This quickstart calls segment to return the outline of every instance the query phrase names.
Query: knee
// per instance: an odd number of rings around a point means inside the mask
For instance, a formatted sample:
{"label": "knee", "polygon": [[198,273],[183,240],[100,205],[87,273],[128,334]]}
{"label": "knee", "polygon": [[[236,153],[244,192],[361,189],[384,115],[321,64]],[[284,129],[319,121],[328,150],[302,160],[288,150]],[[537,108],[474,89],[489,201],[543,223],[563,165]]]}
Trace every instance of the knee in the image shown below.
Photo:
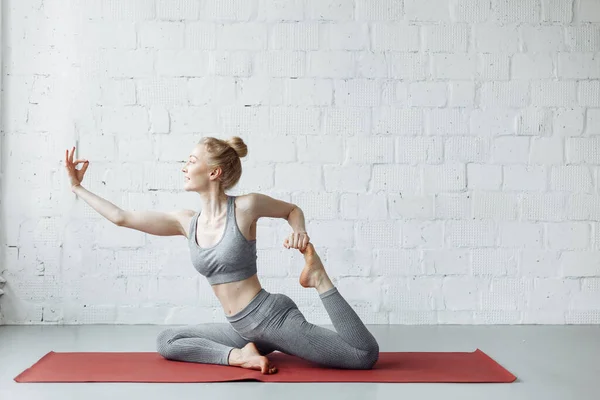
{"label": "knee", "polygon": [[166,329],[158,334],[156,341],[157,352],[165,358],[169,358],[169,351],[171,342],[173,335],[172,329]]}
{"label": "knee", "polygon": [[372,348],[368,353],[369,364],[368,365],[368,369],[371,369],[377,362],[378,361],[380,352],[378,343],[375,340]]}
{"label": "knee", "polygon": [[358,364],[357,369],[372,369],[377,362],[379,358],[379,347],[378,343],[374,340],[372,344],[366,349],[362,351],[362,356]]}

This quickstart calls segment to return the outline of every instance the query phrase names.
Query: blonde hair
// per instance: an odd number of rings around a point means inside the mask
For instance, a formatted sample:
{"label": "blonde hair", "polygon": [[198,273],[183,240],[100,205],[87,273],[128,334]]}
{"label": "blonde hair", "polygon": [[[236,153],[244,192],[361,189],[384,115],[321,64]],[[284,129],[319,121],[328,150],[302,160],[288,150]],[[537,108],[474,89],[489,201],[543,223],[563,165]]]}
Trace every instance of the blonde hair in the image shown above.
{"label": "blonde hair", "polygon": [[222,170],[222,174],[220,178],[222,189],[226,190],[236,185],[241,177],[242,169],[240,158],[245,157],[248,153],[247,146],[240,137],[235,136],[225,140],[220,139],[213,137],[204,137],[197,143],[204,145],[206,150],[207,155],[206,162],[209,167],[214,168],[220,166]]}

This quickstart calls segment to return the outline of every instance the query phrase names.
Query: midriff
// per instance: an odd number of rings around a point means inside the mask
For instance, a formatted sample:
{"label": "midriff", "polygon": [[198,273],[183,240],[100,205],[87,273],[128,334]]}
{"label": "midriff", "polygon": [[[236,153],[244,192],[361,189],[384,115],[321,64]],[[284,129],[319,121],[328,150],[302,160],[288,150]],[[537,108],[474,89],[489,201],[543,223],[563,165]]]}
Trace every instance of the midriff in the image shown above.
{"label": "midriff", "polygon": [[222,284],[212,285],[213,291],[219,300],[226,315],[227,316],[231,316],[243,310],[260,291],[262,287],[256,274],[244,280]]}

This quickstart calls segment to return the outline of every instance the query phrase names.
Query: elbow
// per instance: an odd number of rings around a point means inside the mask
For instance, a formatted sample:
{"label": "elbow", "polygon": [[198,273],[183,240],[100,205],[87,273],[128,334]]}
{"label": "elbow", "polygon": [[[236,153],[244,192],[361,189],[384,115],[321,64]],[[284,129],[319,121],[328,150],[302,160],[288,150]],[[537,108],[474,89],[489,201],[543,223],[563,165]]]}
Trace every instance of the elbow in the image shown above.
{"label": "elbow", "polygon": [[121,227],[125,225],[125,213],[120,211],[112,221],[114,224]]}
{"label": "elbow", "polygon": [[289,220],[294,213],[295,212],[299,212],[295,210],[299,210],[301,213],[301,209],[296,205],[293,205],[292,209],[291,209],[286,218],[286,220]]}

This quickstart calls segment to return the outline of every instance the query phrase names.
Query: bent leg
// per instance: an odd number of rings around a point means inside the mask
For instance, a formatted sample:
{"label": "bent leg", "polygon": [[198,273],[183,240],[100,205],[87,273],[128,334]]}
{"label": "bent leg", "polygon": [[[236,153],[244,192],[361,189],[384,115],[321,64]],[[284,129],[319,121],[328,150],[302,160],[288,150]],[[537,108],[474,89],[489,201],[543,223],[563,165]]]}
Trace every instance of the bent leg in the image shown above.
{"label": "bent leg", "polygon": [[379,356],[379,345],[373,336],[366,327],[357,314],[339,292],[330,279],[320,258],[316,252],[313,245],[309,243],[305,249],[300,251],[303,253],[306,263],[300,275],[300,284],[304,287],[312,287],[316,289],[329,316],[337,332],[337,337],[356,350],[365,354],[365,359],[369,361],[364,364],[368,367],[376,362]]}
{"label": "bent leg", "polygon": [[289,312],[277,330],[273,330],[268,334],[271,344],[284,353],[296,356],[322,365],[334,368],[357,369],[371,369],[379,357],[378,347],[366,350],[360,349],[347,343],[338,333],[323,327],[315,325],[307,321],[297,308]]}
{"label": "bent leg", "polygon": [[[275,316],[262,326],[261,338],[276,349],[288,354],[297,356],[310,361],[323,365],[336,368],[357,369],[370,369],[375,364],[379,357],[379,347],[377,342],[357,316],[358,322],[349,315],[350,322],[340,324],[340,320],[345,316],[337,314],[344,311],[344,306],[340,306],[339,301],[328,302],[329,311],[336,314],[332,319],[334,323],[338,325],[344,334],[321,327],[308,322],[292,300],[287,295],[277,294],[277,300],[271,311]],[[332,291],[327,297],[333,296]]]}
{"label": "bent leg", "polygon": [[367,328],[354,310],[343,297],[339,292],[335,286],[333,288],[319,295],[326,310],[337,332],[347,343],[356,348],[370,352],[379,352],[379,347],[377,341]]}
{"label": "bent leg", "polygon": [[229,365],[228,361],[230,352],[235,348],[242,348],[249,342],[243,338],[228,324],[222,324],[207,324],[184,327],[170,328],[163,331],[157,336],[157,349],[160,354],[167,359],[174,360],[191,362],[213,364]]}

